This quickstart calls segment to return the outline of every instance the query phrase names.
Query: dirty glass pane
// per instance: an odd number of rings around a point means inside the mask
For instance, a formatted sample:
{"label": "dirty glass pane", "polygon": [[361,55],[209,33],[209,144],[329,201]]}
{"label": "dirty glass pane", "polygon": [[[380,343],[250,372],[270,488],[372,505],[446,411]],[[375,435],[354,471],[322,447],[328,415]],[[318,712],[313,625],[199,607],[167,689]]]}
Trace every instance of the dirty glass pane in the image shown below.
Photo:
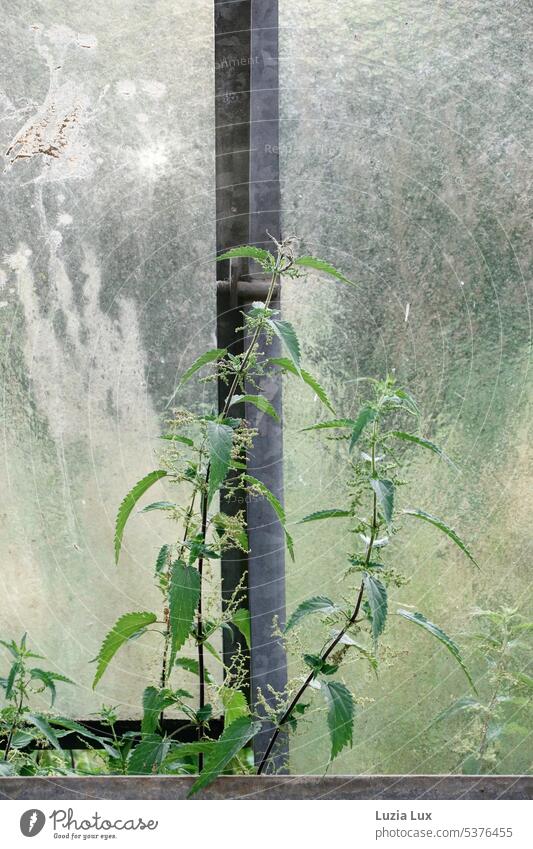
{"label": "dirty glass pane", "polygon": [[[473,655],[466,635],[474,630],[473,608],[516,604],[525,614],[530,603],[531,509],[528,457],[530,382],[528,376],[530,317],[526,286],[529,265],[526,160],[529,119],[526,78],[530,5],[526,2],[432,2],[409,0],[322,3],[280,0],[281,161],[283,230],[302,238],[305,250],[333,261],[358,284],[353,290],[315,278],[305,285],[296,281],[285,289],[284,315],[303,326],[305,361],[336,399],[339,413],[353,416],[360,402],[361,388],[349,380],[393,371],[417,397],[423,409],[423,431],[446,449],[461,466],[458,474],[430,456],[418,456],[409,469],[418,482],[408,497],[457,526],[476,552],[482,570],[477,573],[459,551],[429,527],[416,527],[396,545],[398,564],[414,578],[394,594],[398,602],[415,605],[457,639],[476,673],[484,668]],[[377,682],[360,661],[347,667],[350,686],[360,697],[353,747],[336,760],[332,768],[337,773],[448,772],[458,764],[460,744],[455,730],[429,724],[454,698],[467,694],[465,679],[438,643],[393,618]],[[324,450],[324,441],[299,431],[320,412],[308,393],[294,385],[285,393],[287,506],[293,521],[316,509],[342,506],[344,469],[333,447]],[[351,546],[343,521],[296,526],[297,564],[288,568],[288,609],[315,593],[338,596],[338,579]],[[327,764],[328,740],[323,718],[292,743],[292,771],[321,773]],[[507,746],[501,772],[526,770],[533,754],[526,739]]]}
{"label": "dirty glass pane", "polygon": [[[158,437],[177,372],[213,342],[215,325],[214,256],[214,142],[213,81],[212,4],[206,0],[143,0],[132,5],[116,0],[35,3],[21,0],[4,16],[0,135],[5,168],[0,187],[0,311],[2,323],[2,438],[0,635],[19,638],[26,629],[33,647],[81,685],[77,688],[62,687],[59,709],[83,717],[105,702],[121,702],[127,715],[136,710],[142,688],[157,675],[158,637],[153,633],[125,648],[94,696],[90,686],[95,667],[88,665],[117,616],[132,610],[159,610],[160,599],[151,579],[157,548],[168,539],[168,526],[151,518],[135,517],[129,525],[119,568],[113,564],[113,524],[118,505],[132,484],[157,465]],[[211,386],[202,401],[214,403]]]}

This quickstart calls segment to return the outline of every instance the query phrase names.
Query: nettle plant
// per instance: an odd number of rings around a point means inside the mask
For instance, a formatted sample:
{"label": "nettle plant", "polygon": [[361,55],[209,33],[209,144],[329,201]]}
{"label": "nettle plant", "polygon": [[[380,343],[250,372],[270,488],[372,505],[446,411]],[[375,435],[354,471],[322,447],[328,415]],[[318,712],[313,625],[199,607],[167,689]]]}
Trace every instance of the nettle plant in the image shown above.
{"label": "nettle plant", "polygon": [[475,651],[486,670],[482,678],[482,693],[478,698],[464,697],[457,700],[437,717],[436,722],[461,723],[456,748],[460,757],[458,769],[466,774],[475,774],[497,772],[503,758],[530,735],[533,701],[533,678],[526,670],[530,671],[531,664],[533,623],[521,615],[516,608],[501,607],[495,610],[476,610],[473,615],[479,624],[479,629],[470,635],[475,647]]}
{"label": "nettle plant", "polygon": [[[206,667],[207,652],[222,664],[212,638],[232,623],[249,643],[250,626],[248,612],[242,604],[242,586],[221,609],[220,592],[210,593],[211,564],[229,549],[249,550],[244,510],[232,516],[224,512],[224,498],[237,494],[243,499],[261,497],[267,500],[284,529],[288,550],[293,558],[293,542],[287,530],[284,509],[274,494],[259,480],[247,474],[246,457],[257,433],[235,410],[244,403],[257,407],[263,414],[279,418],[270,401],[257,390],[262,379],[270,373],[291,374],[304,381],[332,412],[333,408],[320,384],[301,365],[300,345],[294,327],[270,305],[281,278],[298,278],[313,268],[349,284],[343,274],[323,260],[294,254],[293,239],[276,244],[276,253],[250,246],[233,249],[217,257],[218,261],[244,257],[258,263],[271,282],[264,302],[256,302],[244,313],[242,330],[247,341],[244,352],[235,354],[223,348],[204,352],[183,374],[173,398],[201,368],[215,369],[203,380],[221,380],[228,388],[221,413],[177,409],[164,438],[168,447],[159,467],[139,481],[121,502],[116,522],[115,553],[118,564],[126,524],[140,499],[160,480],[189,490],[186,502],[160,501],[149,504],[142,511],[164,511],[180,528],[180,537],[162,547],[155,560],[154,577],[162,597],[161,611],[136,611],[121,616],[103,642],[96,661],[95,687],[122,644],[151,630],[161,635],[161,670],[158,682],[146,688],[143,695],[142,739],[128,752],[127,767],[128,773],[200,773],[192,792],[206,785],[226,769],[246,769],[246,758],[239,756],[262,726],[248,703],[244,658],[238,650],[230,667],[223,670],[223,685],[217,685]],[[196,743],[180,743],[162,731],[163,711],[178,708],[198,731]],[[187,690],[174,686],[176,676],[185,672],[197,680],[198,700]],[[212,739],[209,723],[214,715],[224,715],[224,731],[218,739]],[[274,337],[280,340],[285,356],[271,357],[268,352]]]}
{"label": "nettle plant", "polygon": [[[390,376],[383,380],[365,379],[370,388],[369,396],[355,419],[334,419],[310,426],[305,430],[332,433],[344,454],[343,463],[348,470],[347,484],[348,502],[346,506],[324,509],[306,516],[301,522],[350,520],[350,536],[354,539],[342,579],[345,591],[339,600],[315,596],[301,603],[290,616],[284,631],[288,652],[293,644],[299,645],[299,637],[292,637],[300,623],[310,615],[319,616],[329,632],[321,647],[313,653],[302,653],[302,672],[289,685],[288,692],[279,699],[277,709],[271,717],[276,726],[257,773],[265,771],[280,733],[293,730],[311,705],[303,699],[318,690],[325,698],[331,746],[331,760],[352,743],[355,707],[354,693],[341,678],[343,663],[354,654],[376,671],[378,666],[378,643],[388,623],[390,590],[403,586],[410,579],[395,568],[392,543],[402,528],[403,519],[427,523],[446,535],[476,567],[476,561],[460,537],[445,521],[419,508],[396,509],[396,491],[405,484],[402,473],[406,460],[405,448],[422,448],[451,463],[445,453],[432,442],[416,433],[409,423],[419,424],[420,412],[412,396]],[[439,627],[408,604],[395,610],[399,619],[418,626],[442,643],[461,667],[474,691],[474,684],[456,643]]]}

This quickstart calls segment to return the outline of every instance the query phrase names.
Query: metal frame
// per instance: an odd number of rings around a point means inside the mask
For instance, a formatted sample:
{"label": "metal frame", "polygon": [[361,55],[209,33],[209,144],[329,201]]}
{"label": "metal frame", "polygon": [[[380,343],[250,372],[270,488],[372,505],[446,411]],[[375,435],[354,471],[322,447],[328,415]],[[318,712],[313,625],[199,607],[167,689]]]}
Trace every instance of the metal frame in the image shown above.
{"label": "metal frame", "polygon": [[[246,0],[227,2],[215,0],[217,252],[242,244],[272,246],[270,236],[280,239],[278,61],[278,0]],[[256,703],[258,689],[270,700],[269,688],[283,692],[287,679],[286,657],[281,641],[272,635],[274,616],[283,625],[285,614],[285,543],[282,530],[265,499],[256,498],[245,504],[251,554],[248,558],[236,550],[226,553],[222,560],[223,600],[231,596],[244,573],[248,574],[246,600],[251,618],[251,646],[249,670],[249,698],[260,714],[262,709]],[[265,280],[243,261],[229,267],[228,262],[218,269],[217,306],[218,346],[241,351],[245,340],[236,336],[235,329],[242,324],[242,311],[252,302],[264,298],[266,290]],[[251,405],[239,411],[258,432],[253,451],[247,460],[249,473],[262,481],[282,502],[283,498],[283,451],[281,426]],[[281,381],[270,379],[263,381],[260,391],[267,396],[281,417]],[[241,636],[234,631],[224,635],[224,659],[229,664],[237,647],[244,649]],[[255,759],[259,760],[267,745],[272,725],[266,720],[254,741]],[[277,771],[282,769],[286,758],[286,744],[283,740],[271,763]],[[222,504],[229,513],[241,509],[244,503],[238,496]],[[227,387],[219,386],[219,407],[223,404]],[[272,306],[279,309],[279,297]]]}

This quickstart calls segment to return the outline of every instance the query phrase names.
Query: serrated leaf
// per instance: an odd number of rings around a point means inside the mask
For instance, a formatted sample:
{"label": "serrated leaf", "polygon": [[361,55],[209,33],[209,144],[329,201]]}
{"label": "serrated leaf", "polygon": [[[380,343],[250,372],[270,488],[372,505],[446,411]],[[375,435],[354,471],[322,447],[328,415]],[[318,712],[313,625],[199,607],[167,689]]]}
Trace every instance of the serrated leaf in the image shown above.
{"label": "serrated leaf", "polygon": [[352,511],[334,508],[314,512],[314,513],[308,515],[299,521],[300,524],[313,521],[324,520],[332,518],[344,518],[352,516]]}
{"label": "serrated leaf", "polygon": [[174,699],[170,691],[167,689],[160,690],[152,686],[150,686],[144,689],[142,702],[143,704],[143,717],[141,727],[143,736],[154,733],[158,725],[160,713],[166,708],[174,704]]}
{"label": "serrated leaf", "polygon": [[374,576],[368,573],[364,573],[364,582],[366,595],[369,605],[372,618],[372,635],[375,642],[385,628],[387,616],[387,590],[383,583]]}
{"label": "serrated leaf", "polygon": [[359,439],[363,431],[368,424],[376,418],[376,414],[375,410],[368,406],[364,406],[361,410],[353,426],[352,431],[349,449],[351,451]]}
{"label": "serrated leaf", "polygon": [[163,738],[159,735],[155,734],[149,734],[133,749],[128,760],[127,771],[129,775],[150,774],[157,773],[160,765],[168,752],[172,741],[168,738]]}
{"label": "serrated leaf", "polygon": [[166,501],[161,501],[157,502],[154,502],[148,505],[138,512],[143,513],[158,510],[162,510],[166,511],[175,509],[178,506],[174,503]]}
{"label": "serrated leaf", "polygon": [[292,362],[297,370],[297,374],[301,375],[300,359],[301,357],[299,341],[293,326],[289,321],[276,319],[268,319],[267,323],[278,337],[286,349]]}
{"label": "serrated leaf", "polygon": [[134,507],[145,492],[155,483],[168,473],[164,470],[155,470],[136,483],[122,501],[118,511],[115,528],[114,547],[115,545],[115,562],[118,563],[122,542],[125,525]]}
{"label": "serrated leaf", "polygon": [[440,530],[450,538],[465,554],[478,569],[480,567],[465,544],[454,530],[450,527],[441,519],[425,512],[419,509],[404,509],[403,513],[425,521],[431,524]]}
{"label": "serrated leaf", "polygon": [[293,264],[295,266],[309,268],[319,271],[321,271],[349,285],[356,285],[351,281],[341,272],[328,262],[312,256],[304,256],[296,259]]}
{"label": "serrated leaf", "polygon": [[356,425],[356,421],[351,419],[336,419],[328,421],[319,423],[302,429],[302,432],[325,429],[334,428],[352,428]]}
{"label": "serrated leaf", "polygon": [[231,621],[244,637],[248,649],[251,649],[251,630],[250,615],[248,609],[240,607],[234,613]]}
{"label": "serrated leaf", "polygon": [[156,574],[161,573],[166,566],[169,565],[169,561],[171,549],[172,547],[166,544],[161,547],[156,560],[155,569]]}
{"label": "serrated leaf", "polygon": [[287,632],[298,624],[305,617],[312,614],[329,614],[339,612],[340,608],[333,602],[329,598],[320,596],[315,596],[303,602],[294,610],[287,623],[284,631]]}
{"label": "serrated leaf", "polygon": [[435,444],[429,440],[415,435],[411,433],[400,431],[393,431],[389,435],[403,441],[412,443],[425,448],[440,456],[444,460],[450,464],[453,468],[457,469],[457,467],[444,451]]}
{"label": "serrated leaf", "polygon": [[231,399],[230,406],[234,404],[243,402],[254,405],[256,407],[261,411],[269,415],[277,421],[279,422],[279,417],[276,411],[270,402],[262,395],[251,395],[247,394],[245,395],[236,395]]}
{"label": "serrated leaf", "polygon": [[301,377],[304,382],[312,389],[325,406],[329,408],[333,414],[335,411],[325,391],[316,378],[304,369],[298,370],[292,361],[287,358],[272,358],[269,362],[274,365],[278,366],[284,370]]}
{"label": "serrated leaf", "polygon": [[327,675],[327,676],[335,674],[338,670],[339,666],[334,664],[330,664],[323,660],[322,656],[310,654],[304,654],[303,659],[307,666],[317,674]]}
{"label": "serrated leaf", "polygon": [[413,613],[402,609],[398,609],[397,613],[404,618],[420,626],[433,636],[437,638],[448,650],[463,670],[473,690],[477,693],[475,686],[466,665],[463,660],[459,649],[455,642],[438,626],[426,619],[424,615],[417,612]]}
{"label": "serrated leaf", "polygon": [[40,714],[26,713],[24,716],[25,721],[33,725],[45,736],[48,741],[55,749],[60,751],[61,749],[58,738],[56,734],[46,718]]}
{"label": "serrated leaf", "polygon": [[212,349],[199,356],[181,377],[178,385],[178,389],[182,387],[194,374],[204,366],[220,359],[227,353],[227,348],[218,348],[216,349]]}
{"label": "serrated leaf", "polygon": [[208,505],[223,482],[228,471],[231,460],[231,454],[233,442],[233,430],[230,426],[215,422],[208,422],[207,427],[207,431],[210,460],[210,472],[208,488]]}
{"label": "serrated leaf", "polygon": [[275,264],[275,258],[269,251],[253,246],[246,245],[248,246],[241,246],[229,249],[216,257],[216,262],[236,258],[252,258],[268,268],[272,268]]}
{"label": "serrated leaf", "polygon": [[101,678],[114,655],[123,644],[135,636],[139,635],[144,632],[147,627],[157,621],[157,615],[151,612],[134,612],[126,614],[119,618],[110,632],[106,636],[96,659],[97,663],[97,669],[93,683],[93,689]]}
{"label": "serrated leaf", "polygon": [[194,441],[190,438],[179,435],[173,434],[165,434],[159,438],[169,441],[173,441],[178,442],[185,445],[189,447],[194,447]]}
{"label": "serrated leaf", "polygon": [[204,768],[188,794],[192,795],[213,782],[222,772],[229,763],[249,741],[253,737],[261,730],[261,722],[254,722],[250,717],[246,716],[236,720],[224,730],[221,736],[207,755]]}
{"label": "serrated leaf", "polygon": [[56,697],[56,691],[55,682],[74,684],[75,682],[66,676],[37,668],[34,668],[29,670],[30,675],[32,679],[40,680],[44,685],[44,686],[50,690],[51,698],[51,705],[53,705]]}
{"label": "serrated leaf", "polygon": [[331,761],[337,756],[346,745],[352,746],[354,713],[354,702],[352,694],[342,682],[322,680],[322,686],[321,690],[325,697],[328,708],[327,719],[331,742]]}
{"label": "serrated leaf", "polygon": [[267,486],[255,477],[248,475],[244,475],[245,481],[255,487],[269,503],[277,516],[284,531],[287,547],[292,560],[294,563],[294,546],[292,538],[286,528],[286,517],[284,509],[281,503],[275,495],[270,490]]}
{"label": "serrated leaf", "polygon": [[221,700],[224,707],[224,727],[230,726],[236,720],[249,715],[250,711],[245,695],[241,690],[230,687],[222,687],[220,693]]}
{"label": "serrated leaf", "polygon": [[388,525],[392,525],[392,521],[394,506],[394,485],[392,481],[384,479],[370,478],[370,483],[375,493],[385,519]]}
{"label": "serrated leaf", "polygon": [[178,651],[185,643],[191,632],[196,611],[200,597],[201,581],[200,575],[197,569],[191,566],[186,566],[182,560],[177,560],[172,565],[168,600],[169,606],[169,624],[171,639],[171,644],[169,665],[172,669]]}
{"label": "serrated leaf", "polygon": [[83,738],[96,741],[113,757],[120,757],[119,753],[104,736],[95,734],[76,721],[63,717],[58,717],[54,716],[49,719],[51,725],[56,725],[64,729],[76,732]]}
{"label": "serrated leaf", "polygon": [[17,661],[11,665],[5,687],[5,697],[7,701],[12,697],[15,680],[18,673],[22,668],[22,667],[19,661]]}

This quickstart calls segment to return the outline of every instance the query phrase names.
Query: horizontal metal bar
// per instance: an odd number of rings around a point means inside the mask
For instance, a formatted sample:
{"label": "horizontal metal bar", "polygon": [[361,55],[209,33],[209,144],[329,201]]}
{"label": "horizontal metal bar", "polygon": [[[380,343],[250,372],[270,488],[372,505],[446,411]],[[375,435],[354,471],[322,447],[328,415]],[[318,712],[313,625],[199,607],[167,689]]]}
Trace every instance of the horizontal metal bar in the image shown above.
{"label": "horizontal metal bar", "polygon": [[[240,304],[255,300],[265,300],[269,288],[270,282],[269,278],[256,275],[244,275],[237,280],[237,296]],[[231,282],[223,279],[217,282],[217,292],[220,294],[230,294],[231,288]],[[274,287],[274,301],[279,295],[279,283]]]}
{"label": "horizontal metal bar", "polygon": [[[518,800],[533,798],[533,776],[378,775],[372,776],[229,776],[221,777],[195,798],[213,799],[280,800],[328,799],[347,800],[483,800],[509,799]],[[71,799],[139,799],[185,799],[194,781],[194,777],[154,776],[132,776],[48,777],[0,777],[0,799],[56,800]]]}

